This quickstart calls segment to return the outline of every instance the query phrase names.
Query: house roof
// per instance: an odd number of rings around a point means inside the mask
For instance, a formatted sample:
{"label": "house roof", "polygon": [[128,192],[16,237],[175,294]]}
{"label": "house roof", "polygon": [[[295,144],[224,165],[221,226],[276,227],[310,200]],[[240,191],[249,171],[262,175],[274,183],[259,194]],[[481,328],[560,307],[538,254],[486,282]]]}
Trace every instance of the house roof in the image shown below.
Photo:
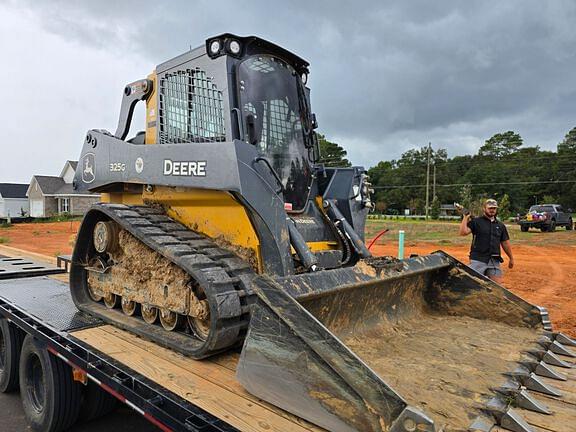
{"label": "house roof", "polygon": [[4,198],[26,198],[26,194],[28,186],[28,184],[10,183],[0,183],[0,195]]}
{"label": "house roof", "polygon": [[[35,179],[38,184],[43,195],[93,195],[88,192],[78,192],[73,189],[73,185],[65,182],[61,177],[51,176],[45,176],[37,175],[33,177],[33,181]],[[99,194],[93,194],[96,196]]]}
{"label": "house roof", "polygon": [[78,161],[75,161],[67,160],[60,174],[60,177],[64,177],[67,167],[70,166],[75,172],[77,167]]}
{"label": "house roof", "polygon": [[64,180],[60,177],[54,176],[48,176],[36,175],[32,178],[36,180],[41,190],[44,195],[48,195],[55,194],[57,190],[63,187],[65,184]]}
{"label": "house roof", "polygon": [[73,188],[72,184],[65,183],[53,194],[64,195],[70,195],[79,194],[79,192],[76,192]]}

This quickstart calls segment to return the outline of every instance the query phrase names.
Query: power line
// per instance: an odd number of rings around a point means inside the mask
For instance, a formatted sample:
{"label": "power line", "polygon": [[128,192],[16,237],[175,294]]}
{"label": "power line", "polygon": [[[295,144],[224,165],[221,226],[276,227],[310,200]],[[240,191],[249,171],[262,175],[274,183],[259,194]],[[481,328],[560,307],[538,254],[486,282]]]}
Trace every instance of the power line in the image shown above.
{"label": "power line", "polygon": [[[437,184],[436,187],[446,187],[479,186],[485,186],[508,185],[518,185],[541,184],[553,184],[576,183],[576,180],[552,180],[550,181],[530,181],[508,182],[477,183],[465,183],[443,184]],[[389,186],[372,186],[373,189],[384,189],[407,188],[423,188],[427,185],[391,185]]]}
{"label": "power line", "polygon": [[[478,161],[466,166],[462,167],[464,171],[468,171],[474,168],[489,165],[493,165],[502,168],[512,168],[520,165],[527,162],[523,161]],[[576,169],[576,156],[573,161],[558,161],[557,168],[562,169]],[[373,167],[368,170],[373,173],[389,172],[391,173],[400,168],[397,165],[396,167],[384,168],[380,168]],[[425,162],[416,165],[422,168],[426,166]],[[447,173],[447,171],[445,167],[441,172]],[[539,167],[530,166],[531,169],[536,169]],[[526,159],[532,163],[533,159]],[[443,167],[439,164],[440,168]]]}
{"label": "power line", "polygon": [[[539,160],[552,159],[552,161],[566,159],[576,162],[576,155],[556,155],[538,156],[532,157],[528,156],[524,157],[513,156],[507,159],[487,159],[473,160],[477,155],[466,161],[450,159],[445,161],[439,160],[433,161],[440,167],[451,164],[466,165],[468,161],[471,165],[470,167],[487,164],[511,164],[529,161],[535,161]],[[428,162],[418,160],[413,165],[425,166]],[[368,169],[372,171],[383,171],[383,168],[378,168],[376,165]],[[397,164],[401,159],[392,161],[397,165],[391,169],[399,168]],[[393,162],[391,161],[380,161],[383,162]]]}

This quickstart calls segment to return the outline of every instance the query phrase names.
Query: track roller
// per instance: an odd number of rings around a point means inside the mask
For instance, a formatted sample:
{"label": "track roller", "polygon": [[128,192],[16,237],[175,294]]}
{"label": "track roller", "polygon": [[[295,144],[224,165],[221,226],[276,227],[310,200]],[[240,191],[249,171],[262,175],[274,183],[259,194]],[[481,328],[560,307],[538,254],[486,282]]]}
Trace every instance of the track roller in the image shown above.
{"label": "track roller", "polygon": [[138,310],[138,306],[140,306],[134,301],[130,300],[126,297],[122,297],[121,302],[121,308],[124,313],[129,316],[134,316]]}
{"label": "track roller", "polygon": [[157,321],[159,313],[158,312],[158,308],[145,304],[144,303],[141,307],[141,311],[142,317],[146,323],[150,324],[154,324]]}
{"label": "track roller", "polygon": [[103,297],[105,306],[110,309],[115,309],[119,307],[120,305],[120,296],[117,295],[113,293],[108,293]]}
{"label": "track roller", "polygon": [[183,317],[179,314],[173,311],[168,310],[169,309],[160,309],[159,316],[160,322],[163,328],[168,331],[173,331],[181,327],[183,323]]}

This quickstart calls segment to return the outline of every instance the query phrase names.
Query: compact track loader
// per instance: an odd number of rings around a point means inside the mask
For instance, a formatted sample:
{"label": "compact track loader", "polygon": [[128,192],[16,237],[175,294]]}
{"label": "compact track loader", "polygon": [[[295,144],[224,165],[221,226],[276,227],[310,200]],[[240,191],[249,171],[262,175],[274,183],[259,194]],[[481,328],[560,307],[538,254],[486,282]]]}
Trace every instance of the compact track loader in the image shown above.
{"label": "compact track loader", "polygon": [[[363,167],[331,168],[321,165],[307,86],[308,63],[291,52],[259,38],[224,34],[207,40],[205,45],[159,65],[152,74],[125,87],[117,131],[90,130],[86,137],[74,183],[76,190],[101,192],[103,199],[86,213],[76,243],[70,277],[71,293],[79,309],[198,360],[233,349],[242,349],[236,375],[248,392],[325,428],[336,431],[451,431],[455,430],[576,431],[573,339],[553,332],[545,309],[530,304],[441,252],[400,261],[373,257],[364,245],[364,223],[371,206],[370,185]],[[146,130],[127,139],[134,107],[140,100],[146,103]]]}

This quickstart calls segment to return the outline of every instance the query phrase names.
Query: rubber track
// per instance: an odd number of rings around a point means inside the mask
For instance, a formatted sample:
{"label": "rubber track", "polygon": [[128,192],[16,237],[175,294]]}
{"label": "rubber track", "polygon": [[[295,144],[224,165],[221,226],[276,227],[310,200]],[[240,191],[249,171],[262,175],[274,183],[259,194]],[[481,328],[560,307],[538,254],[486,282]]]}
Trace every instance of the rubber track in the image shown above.
{"label": "rubber track", "polygon": [[[211,314],[216,313],[217,319],[211,330],[215,337],[210,339],[199,349],[185,350],[178,344],[170,347],[197,358],[204,358],[222,351],[243,341],[249,322],[249,307],[253,294],[250,282],[256,275],[250,265],[230,251],[219,247],[213,240],[189,229],[166,215],[161,209],[144,206],[130,206],[119,204],[100,204],[91,207],[103,213],[143,243],[188,273],[203,289],[211,306]],[[178,333],[197,341],[192,335],[182,332],[172,332],[164,331],[165,337],[169,334]],[[148,337],[155,341],[157,337]],[[138,317],[133,318],[140,321]]]}

